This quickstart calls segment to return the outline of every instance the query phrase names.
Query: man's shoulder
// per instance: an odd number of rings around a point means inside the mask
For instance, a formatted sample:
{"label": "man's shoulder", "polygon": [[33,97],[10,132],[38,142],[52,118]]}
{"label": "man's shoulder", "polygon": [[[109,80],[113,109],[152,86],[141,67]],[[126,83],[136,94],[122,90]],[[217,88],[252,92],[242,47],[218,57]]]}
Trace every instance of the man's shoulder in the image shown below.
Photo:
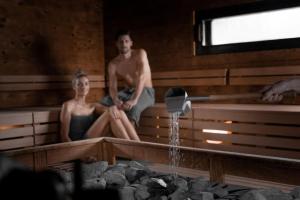
{"label": "man's shoulder", "polygon": [[134,50],[136,55],[143,56],[141,55],[146,55],[146,50],[141,48],[142,49],[136,49]]}
{"label": "man's shoulder", "polygon": [[109,66],[115,66],[119,64],[120,63],[120,59],[119,56],[114,57],[109,63]]}

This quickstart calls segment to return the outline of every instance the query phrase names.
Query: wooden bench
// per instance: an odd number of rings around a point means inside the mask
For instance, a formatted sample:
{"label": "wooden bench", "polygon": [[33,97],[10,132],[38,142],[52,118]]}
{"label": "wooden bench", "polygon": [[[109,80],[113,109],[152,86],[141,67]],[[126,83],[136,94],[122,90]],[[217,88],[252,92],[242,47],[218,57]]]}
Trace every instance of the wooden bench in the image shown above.
{"label": "wooden bench", "polygon": [[31,108],[21,110],[9,111],[0,111],[0,150],[4,150],[21,148],[33,146],[37,146],[59,142],[59,116],[60,108],[56,107],[52,108]]}
{"label": "wooden bench", "polygon": [[[242,185],[253,187],[277,187],[286,191],[293,189],[296,185],[300,185],[300,159],[289,159],[285,158],[281,159],[276,157],[268,156],[257,156],[250,154],[230,153],[226,151],[222,151],[199,148],[187,147],[180,147],[180,152],[184,155],[184,159],[181,159],[180,166],[177,170],[183,170],[186,172],[191,168],[194,176],[199,175],[205,175],[207,171],[211,181],[229,183],[238,183]],[[136,160],[145,160],[154,163],[169,164],[169,145],[146,142],[137,142],[114,138],[98,138],[66,143],[55,144],[4,152],[5,154],[31,167],[36,170],[44,169],[48,167],[57,166],[62,163],[89,156],[93,156],[99,160],[107,160],[110,164],[114,164],[117,156],[125,156],[128,158]]]}
{"label": "wooden bench", "polygon": [[[226,104],[209,104],[201,105],[193,104],[193,110],[186,115],[180,118],[180,144],[183,146],[224,150],[226,151],[292,158],[300,159],[300,124],[299,120],[300,114],[300,107],[284,105],[279,106],[265,105],[248,105]],[[26,111],[20,111],[0,112],[0,149],[3,150],[55,143],[59,142],[59,116],[60,108],[37,108]],[[158,104],[144,111],[141,117],[140,126],[136,129],[142,141],[152,142],[165,144],[169,144],[169,128],[170,120],[164,104]],[[229,134],[222,134],[214,133],[210,130],[220,130]],[[221,141],[221,144],[217,144],[207,143],[207,140],[217,141]]]}
{"label": "wooden bench", "polygon": [[23,111],[25,112],[1,112],[0,117],[0,125],[1,123],[0,130],[0,150],[5,150],[13,148],[18,148],[23,147],[34,146],[34,135],[33,128],[32,123],[33,125],[33,119],[32,114],[31,112],[27,112]]}
{"label": "wooden bench", "polygon": [[182,71],[175,71],[157,72],[153,72],[152,74],[152,78],[154,87],[166,87],[181,86],[179,87],[188,86],[205,86],[226,85],[227,79],[226,81],[228,70],[226,69],[213,69],[211,70],[204,70]]}
{"label": "wooden bench", "polygon": [[[169,126],[171,122],[170,119],[170,115],[167,111],[165,105],[161,103],[157,103],[152,107],[145,110],[142,114],[140,122],[140,126],[136,129],[142,141],[155,142],[165,144],[169,144]],[[180,144],[184,146],[188,146],[193,147],[193,138],[192,115],[192,111],[185,116],[180,117]]]}
{"label": "wooden bench", "polygon": [[[72,84],[71,84],[73,77],[72,75],[60,75],[62,76],[57,75],[53,76],[39,75],[10,76],[9,75],[5,76],[0,76],[0,90],[1,92],[8,91],[23,91],[28,90],[32,91],[37,90],[51,90],[68,89],[72,89]],[[104,76],[98,75],[89,75],[90,85],[91,88],[104,88],[105,86]]]}
{"label": "wooden bench", "polygon": [[230,69],[229,74],[230,74],[229,79],[229,85],[266,85],[274,83],[283,80],[295,77],[300,77],[300,66],[279,66],[277,67],[273,67],[251,68],[244,68]]}

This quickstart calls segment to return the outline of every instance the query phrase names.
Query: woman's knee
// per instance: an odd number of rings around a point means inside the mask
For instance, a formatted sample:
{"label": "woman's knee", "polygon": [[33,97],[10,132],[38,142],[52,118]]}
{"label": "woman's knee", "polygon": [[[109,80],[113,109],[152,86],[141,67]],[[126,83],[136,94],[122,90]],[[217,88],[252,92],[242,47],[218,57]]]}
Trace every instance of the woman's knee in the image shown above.
{"label": "woman's knee", "polygon": [[119,120],[120,115],[121,115],[119,110],[115,110],[111,107],[108,108],[107,117],[110,119],[108,120],[115,121]]}

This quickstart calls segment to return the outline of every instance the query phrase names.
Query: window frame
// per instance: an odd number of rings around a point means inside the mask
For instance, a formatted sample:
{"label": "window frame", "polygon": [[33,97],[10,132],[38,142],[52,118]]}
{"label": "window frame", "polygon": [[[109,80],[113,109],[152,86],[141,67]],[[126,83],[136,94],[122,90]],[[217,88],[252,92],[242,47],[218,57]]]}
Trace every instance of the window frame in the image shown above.
{"label": "window frame", "polygon": [[[210,54],[229,53],[251,51],[270,50],[279,49],[296,48],[300,48],[300,37],[297,38],[281,39],[265,41],[250,42],[230,44],[226,44],[210,46],[202,46],[203,35],[201,34],[202,30],[200,27],[202,26],[202,23],[205,19],[205,35],[211,35],[211,20],[217,18],[233,16],[243,14],[247,14],[265,11],[277,10],[279,9],[296,7],[300,6],[300,1],[294,0],[264,0],[258,2],[226,7],[204,10],[199,10],[195,11],[194,20],[195,22],[194,27],[194,31],[195,51],[196,55]],[[206,43],[210,44],[210,37],[205,37]]]}

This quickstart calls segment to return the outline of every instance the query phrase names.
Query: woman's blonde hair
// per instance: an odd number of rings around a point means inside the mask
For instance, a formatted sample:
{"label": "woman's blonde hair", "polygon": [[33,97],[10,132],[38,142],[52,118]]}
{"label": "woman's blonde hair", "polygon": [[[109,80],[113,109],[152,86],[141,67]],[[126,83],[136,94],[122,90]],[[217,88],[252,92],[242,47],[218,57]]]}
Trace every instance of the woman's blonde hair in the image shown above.
{"label": "woman's blonde hair", "polygon": [[74,76],[72,80],[72,84],[74,87],[76,83],[76,79],[77,80],[82,77],[87,77],[87,73],[85,73],[80,67],[79,70],[78,68],[74,74]]}

